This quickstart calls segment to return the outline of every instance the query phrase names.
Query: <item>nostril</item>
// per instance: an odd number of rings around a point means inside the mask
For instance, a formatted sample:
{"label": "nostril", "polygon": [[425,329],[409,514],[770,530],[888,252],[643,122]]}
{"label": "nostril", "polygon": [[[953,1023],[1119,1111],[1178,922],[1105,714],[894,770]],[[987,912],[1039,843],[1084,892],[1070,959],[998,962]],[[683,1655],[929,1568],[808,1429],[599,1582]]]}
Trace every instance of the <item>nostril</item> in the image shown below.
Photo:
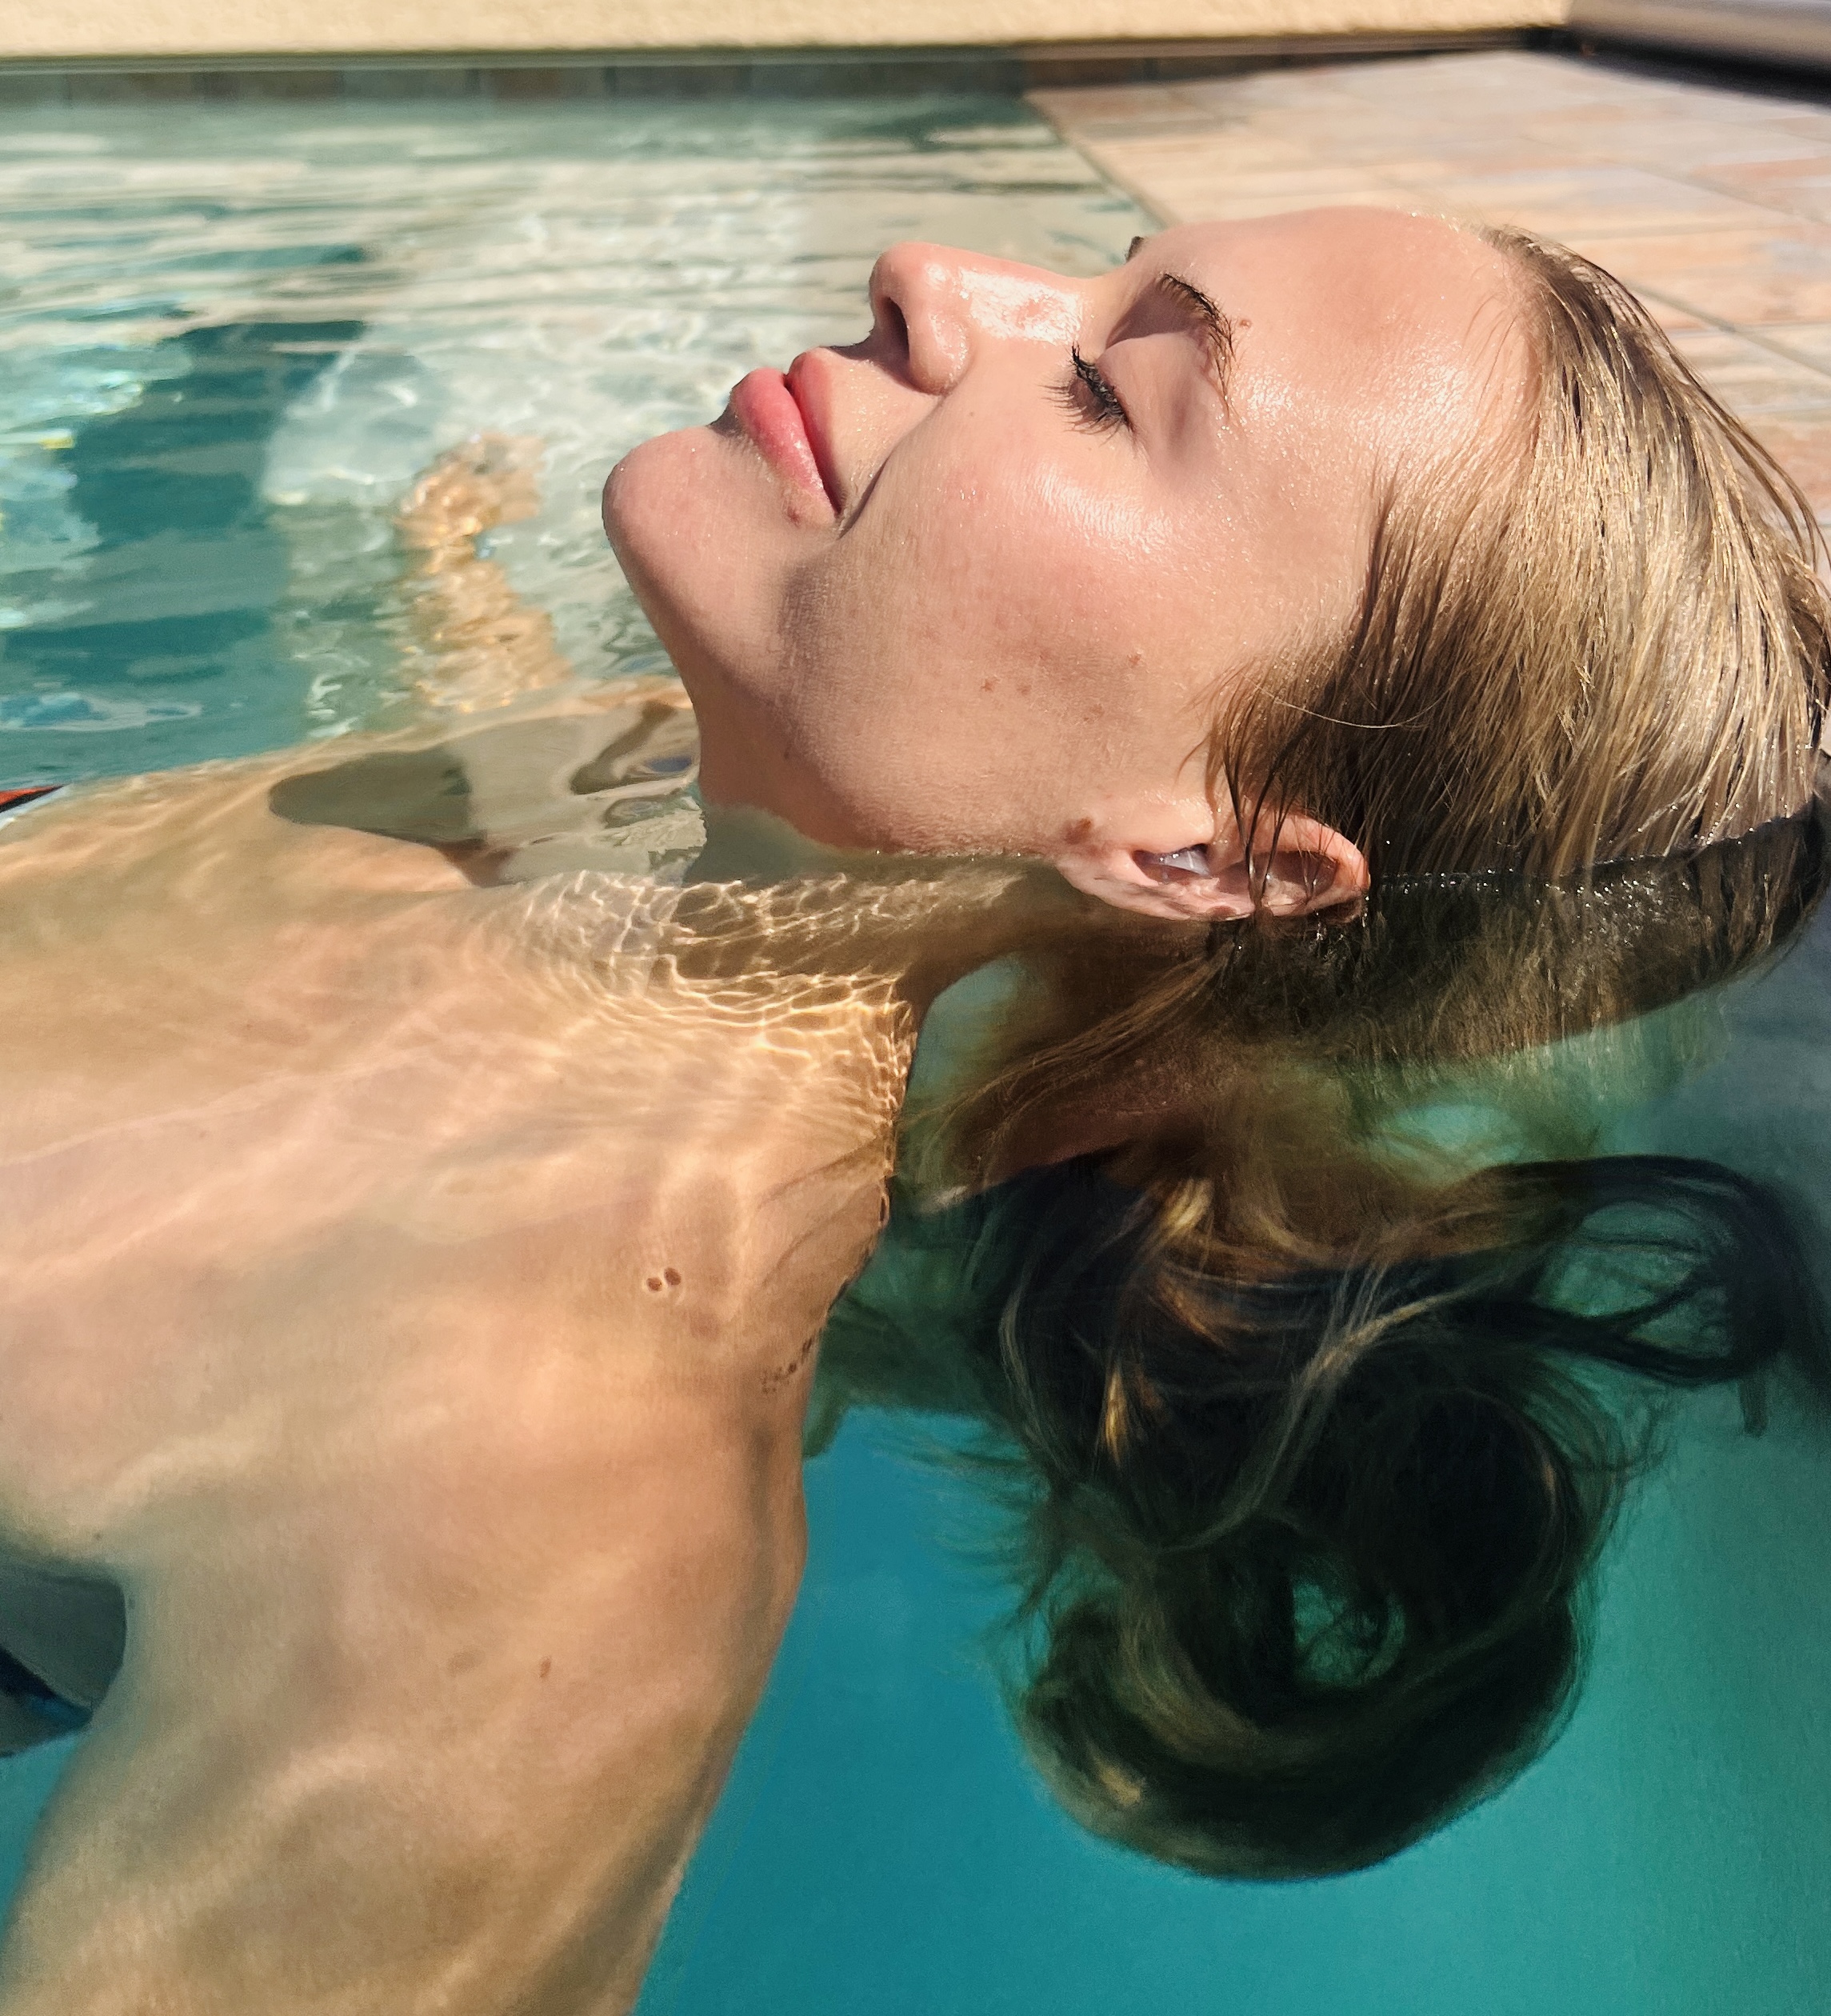
{"label": "nostril", "polygon": [[873,326],[870,354],[874,361],[924,393],[937,394],[948,389],[964,362],[964,330],[959,327],[958,256],[936,246],[913,242],[891,246],[878,261],[870,279]]}

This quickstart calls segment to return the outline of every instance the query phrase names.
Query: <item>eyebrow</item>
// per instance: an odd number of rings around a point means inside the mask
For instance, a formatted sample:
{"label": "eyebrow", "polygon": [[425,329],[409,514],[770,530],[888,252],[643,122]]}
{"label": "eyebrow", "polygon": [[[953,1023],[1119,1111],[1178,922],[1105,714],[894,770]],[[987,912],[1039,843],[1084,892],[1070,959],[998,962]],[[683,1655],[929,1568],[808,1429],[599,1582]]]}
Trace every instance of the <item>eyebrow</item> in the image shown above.
{"label": "eyebrow", "polygon": [[1169,271],[1160,272],[1152,282],[1153,290],[1170,299],[1189,318],[1202,341],[1223,408],[1228,408],[1235,352],[1235,325],[1206,293],[1182,275]]}

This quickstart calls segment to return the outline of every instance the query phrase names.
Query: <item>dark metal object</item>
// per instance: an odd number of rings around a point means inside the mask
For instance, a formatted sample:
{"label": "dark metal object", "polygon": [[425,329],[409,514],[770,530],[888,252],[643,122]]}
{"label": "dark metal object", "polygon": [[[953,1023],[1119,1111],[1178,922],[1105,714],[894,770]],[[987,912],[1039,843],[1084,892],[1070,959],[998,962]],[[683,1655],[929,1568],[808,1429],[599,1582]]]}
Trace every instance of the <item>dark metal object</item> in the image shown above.
{"label": "dark metal object", "polygon": [[1724,58],[1739,62],[1773,64],[1802,69],[1831,70],[1831,0],[1574,0],[1569,33],[1580,42],[1624,42]]}

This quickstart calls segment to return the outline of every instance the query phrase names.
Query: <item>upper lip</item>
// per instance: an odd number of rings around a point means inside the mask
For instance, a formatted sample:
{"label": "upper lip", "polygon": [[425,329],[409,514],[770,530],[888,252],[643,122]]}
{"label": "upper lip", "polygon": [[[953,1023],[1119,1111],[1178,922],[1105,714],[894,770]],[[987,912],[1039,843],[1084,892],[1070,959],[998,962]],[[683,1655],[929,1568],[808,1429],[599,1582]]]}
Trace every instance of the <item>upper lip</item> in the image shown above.
{"label": "upper lip", "polygon": [[786,374],[787,386],[801,414],[821,478],[836,514],[843,516],[843,499],[839,474],[833,456],[830,397],[832,382],[826,361],[830,354],[821,349],[803,352],[794,358]]}

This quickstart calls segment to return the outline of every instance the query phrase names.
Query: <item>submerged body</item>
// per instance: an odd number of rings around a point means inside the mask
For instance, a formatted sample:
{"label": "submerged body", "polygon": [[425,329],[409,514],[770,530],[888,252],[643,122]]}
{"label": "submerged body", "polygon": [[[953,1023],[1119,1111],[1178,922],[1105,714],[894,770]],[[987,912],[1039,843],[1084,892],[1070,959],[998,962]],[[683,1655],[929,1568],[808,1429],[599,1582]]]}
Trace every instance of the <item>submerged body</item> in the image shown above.
{"label": "submerged body", "polygon": [[[1246,1330],[1225,1319],[1241,1266],[1385,1282],[1395,1255],[1463,1260],[1469,1225],[1361,1182],[1345,1242],[1313,1200],[1369,1166],[1318,1128],[1287,1239],[1250,1181],[1230,1092],[1275,1093],[1284,1025],[1303,1062],[1393,1055],[1480,966],[1481,932],[1395,978],[1382,876],[1482,868],[1585,878],[1611,857],[1750,834],[1801,804],[1821,735],[1825,614],[1792,496],[1604,276],[1548,250],[1357,211],[1168,233],[1093,283],[915,246],[879,262],[871,338],[735,396],[726,420],[638,449],[611,478],[606,525],[702,714],[708,803],[772,814],[827,846],[1020,853],[1060,870],[903,868],[670,890],[542,851],[519,886],[489,833],[436,815],[415,847],[282,759],[111,787],[26,814],[0,852],[0,1585],[18,1659],[79,1701],[102,1690],[114,1653],[94,1592],[125,1592],[126,1654],[40,1832],[0,1958],[0,2016],[150,2011],[562,2016],[626,2009],[786,1621],[804,1548],[798,1450],[818,1331],[876,1234],[916,1019],[949,978],[1053,934],[1065,1018],[1027,1030],[986,1094],[976,1179],[1123,1148],[1131,1239],[1154,1298],[1037,1331],[1030,1426],[1055,1508],[1093,1506],[1091,1553],[1029,1724],[1089,1822],[1193,1866],[1311,1874],[1389,1853],[1518,1764],[1569,1684],[1577,1544],[1545,1589],[1531,1530],[1512,1570],[1437,1480],[1399,1346],[1393,1476],[1423,1482],[1391,1519],[1393,1558],[1356,1582],[1377,1531],[1322,1474],[1261,1494],[1259,1538],[1220,1502],[1254,1469],[1253,1410],[1334,1350],[1327,1310],[1238,1406],[1213,1403]],[[402,514],[429,700],[454,711],[523,695],[565,669],[472,544],[515,469],[488,451],[432,470]],[[1225,1685],[1240,1614],[1275,1626],[1243,1669],[1311,1706],[1308,1597],[1365,1586],[1366,1616],[1454,1627],[1400,1634],[1420,1671],[1377,1755],[1437,1774],[1365,1823],[1358,1701],[1329,1677],[1341,1725],[1293,1764],[1277,1714],[1245,1762]],[[1539,1656],[1444,1775],[1473,1660],[1520,1643]],[[1507,1429],[1531,1489],[1490,1490],[1503,1539],[1561,1473]],[[1482,1536],[1430,1586],[1417,1589],[1415,1531]],[[1676,958],[1665,991],[1598,987],[1597,1019],[1683,991],[1709,963]],[[1445,1448],[1488,1414],[1479,1350],[1446,1413]],[[1581,1219],[1527,1197],[1501,1257]],[[1594,529],[1641,526],[1671,493],[1673,524],[1649,551]],[[1689,738],[1665,732],[1674,669],[1701,693]],[[1240,1048],[1232,1010],[1257,961],[1259,1025]],[[1624,749],[1653,692],[1661,762]],[[1397,1682],[1380,1662],[1361,1678],[1376,1722]],[[1213,1597],[1231,1574],[1269,1593],[1244,1611]],[[1619,582],[1557,559],[1623,554]],[[1709,1377],[1765,1362],[1737,1342]],[[1416,1338],[1424,1374],[1465,1360]]]}
{"label": "submerged body", "polygon": [[[288,822],[268,807],[280,764],[111,787],[34,814],[0,842],[0,1518],[8,1560],[124,1589],[127,1656],[42,1826],[0,1967],[5,2010],[608,2010],[630,2003],[674,1884],[765,1678],[802,1567],[799,1435],[818,1327],[876,1234],[914,1017],[883,974],[770,970],[742,895],[674,891],[601,875],[481,890],[428,848]],[[735,919],[750,950],[726,978],[703,951]]]}

